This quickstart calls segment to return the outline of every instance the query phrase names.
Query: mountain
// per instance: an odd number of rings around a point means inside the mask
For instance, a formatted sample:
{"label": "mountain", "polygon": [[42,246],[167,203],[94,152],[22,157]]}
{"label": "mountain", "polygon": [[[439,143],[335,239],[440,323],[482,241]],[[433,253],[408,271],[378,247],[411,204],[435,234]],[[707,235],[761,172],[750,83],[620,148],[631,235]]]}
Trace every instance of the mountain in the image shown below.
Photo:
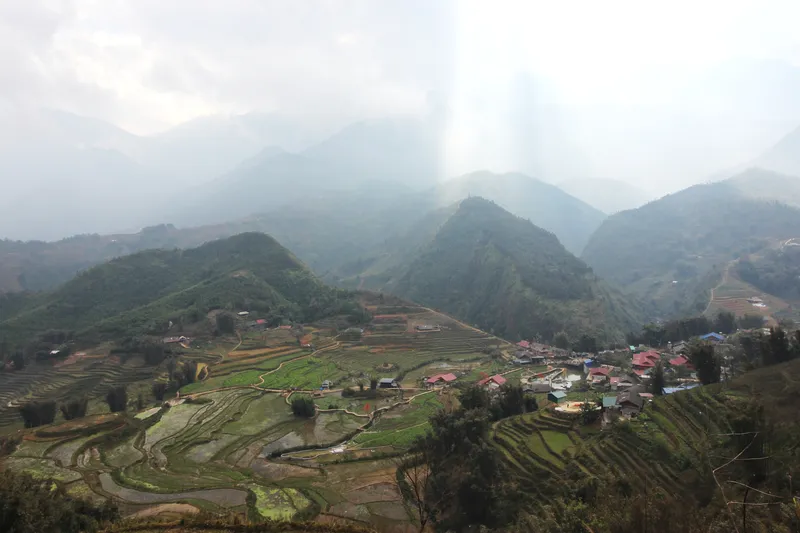
{"label": "mountain", "polygon": [[46,330],[73,330],[81,340],[96,340],[141,334],[167,334],[170,323],[188,325],[204,320],[209,310],[220,309],[255,311],[272,322],[310,320],[342,311],[355,309],[344,292],[324,286],[298,259],[271,237],[260,233],[245,233],[186,250],[148,250],[114,260],[87,270],[53,291],[29,295],[24,305],[19,305],[19,297],[12,297],[15,306],[0,306],[0,328],[9,339],[28,339]]}
{"label": "mountain", "polygon": [[800,176],[791,176],[777,173],[772,171],[754,167],[729,178],[726,182],[746,196],[760,200],[780,202],[800,208]]}
{"label": "mountain", "polygon": [[580,253],[591,235],[600,225],[606,216],[599,210],[572,196],[555,186],[519,173],[496,174],[486,171],[471,173],[459,178],[447,181],[426,192],[424,196],[435,201],[438,206],[449,205],[470,196],[480,196],[495,202],[505,209],[518,216],[529,219],[532,223],[555,234],[567,250],[575,254]]}
{"label": "mountain", "polygon": [[649,194],[637,187],[626,182],[618,180],[597,178],[575,179],[559,183],[558,187],[572,196],[607,214],[612,214],[622,211],[639,207],[652,199]]}
{"label": "mountain", "polygon": [[549,340],[558,331],[565,330],[573,339],[587,332],[606,342],[621,341],[623,332],[637,322],[635,305],[622,303],[618,296],[594,276],[588,266],[565,250],[554,235],[502,209],[499,205],[479,197],[462,200],[428,242],[407,257],[405,265],[395,278],[386,283],[385,289],[398,295],[451,313],[468,322],[508,338],[527,338],[537,335]]}
{"label": "mountain", "polygon": [[655,317],[678,316],[702,311],[708,306],[710,289],[718,283],[729,263],[744,255],[772,246],[777,242],[800,236],[800,210],[780,203],[755,199],[744,194],[733,183],[721,182],[712,184],[697,185],[650,203],[637,209],[618,213],[606,219],[587,244],[582,257],[598,275],[632,291],[648,303]]}
{"label": "mountain", "polygon": [[797,127],[772,147],[751,163],[755,166],[794,176],[800,176],[800,127]]}
{"label": "mountain", "polygon": [[359,180],[373,180],[399,183],[414,189],[428,188],[443,177],[443,151],[444,135],[443,124],[435,114],[421,118],[401,116],[357,122],[344,128],[329,138],[305,150],[301,154],[336,169],[343,174]]}

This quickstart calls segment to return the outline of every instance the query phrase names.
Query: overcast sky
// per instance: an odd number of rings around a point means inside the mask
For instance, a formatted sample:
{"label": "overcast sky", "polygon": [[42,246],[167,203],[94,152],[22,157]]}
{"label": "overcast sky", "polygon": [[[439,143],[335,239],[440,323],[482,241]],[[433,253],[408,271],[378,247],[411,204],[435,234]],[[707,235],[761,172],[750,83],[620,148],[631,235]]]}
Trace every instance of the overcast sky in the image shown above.
{"label": "overcast sky", "polygon": [[[11,108],[50,107],[101,118],[139,134],[149,134],[202,115],[260,110],[310,116],[334,123],[387,114],[424,112],[433,98],[447,103],[455,112],[453,144],[471,129],[486,128],[519,109],[520,99],[534,98],[537,104],[557,103],[580,108],[614,110],[625,125],[625,109],[647,108],[658,113],[690,113],[723,116],[735,115],[770,121],[800,121],[800,31],[800,1],[699,0],[662,2],[622,1],[568,1],[288,0],[0,0],[0,103]],[[505,147],[516,132],[500,126],[497,136]],[[520,79],[536,90],[519,95]],[[499,148],[493,156],[500,166],[507,155]]]}

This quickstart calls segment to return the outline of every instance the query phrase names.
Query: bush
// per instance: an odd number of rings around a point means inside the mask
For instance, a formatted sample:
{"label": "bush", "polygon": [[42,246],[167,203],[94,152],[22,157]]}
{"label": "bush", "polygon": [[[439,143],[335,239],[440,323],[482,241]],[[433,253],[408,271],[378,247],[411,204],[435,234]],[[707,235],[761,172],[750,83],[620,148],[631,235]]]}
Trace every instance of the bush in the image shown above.
{"label": "bush", "polygon": [[59,407],[65,420],[71,420],[84,417],[86,414],[88,406],[88,398],[84,396],[80,398],[70,400]]}
{"label": "bush", "polygon": [[312,399],[307,396],[303,396],[294,398],[291,403],[291,408],[294,415],[298,417],[307,418],[313,417],[315,413],[315,405]]}

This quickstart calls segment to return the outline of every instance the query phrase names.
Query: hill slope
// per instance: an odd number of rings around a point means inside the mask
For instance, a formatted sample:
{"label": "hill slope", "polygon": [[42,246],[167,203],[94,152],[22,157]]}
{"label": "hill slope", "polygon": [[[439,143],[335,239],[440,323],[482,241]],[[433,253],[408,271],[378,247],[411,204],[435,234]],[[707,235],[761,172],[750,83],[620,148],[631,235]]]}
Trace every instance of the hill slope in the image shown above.
{"label": "hill slope", "polygon": [[730,183],[723,182],[707,185],[698,185],[650,203],[638,209],[619,213],[608,218],[593,235],[582,256],[598,275],[629,288],[651,305],[651,311],[657,316],[671,316],[703,311],[708,303],[708,291],[714,286],[729,263],[743,255],[771,246],[776,242],[800,236],[800,210],[782,204],[754,199],[746,196]]}
{"label": "hill slope", "polygon": [[133,254],[87,270],[54,291],[29,296],[25,304],[0,313],[0,327],[12,338],[26,338],[48,329],[74,330],[82,337],[104,338],[123,335],[166,333],[169,322],[187,324],[204,319],[207,312],[218,308],[258,311],[272,321],[288,320],[307,320],[340,310],[347,300],[342,292],[325,286],[303,264],[271,237],[258,233],[246,233],[187,250],[151,250]]}
{"label": "hill slope", "polygon": [[800,208],[800,177],[781,174],[772,171],[754,167],[730,178],[725,181],[746,196],[767,201],[776,201]]}
{"label": "hill slope", "polygon": [[791,175],[800,176],[800,127],[798,127],[783,138],[776,144],[753,162],[756,166]]}
{"label": "hill slope", "polygon": [[607,341],[621,338],[621,333],[638,321],[634,312],[628,312],[626,307],[610,290],[597,280],[585,264],[565,250],[554,235],[505,211],[497,205],[482,198],[473,197],[462,201],[457,209],[443,224],[433,238],[409,259],[401,274],[387,285],[387,289],[407,298],[447,311],[506,338],[529,337],[538,334],[547,340],[563,328],[572,336],[589,333]]}

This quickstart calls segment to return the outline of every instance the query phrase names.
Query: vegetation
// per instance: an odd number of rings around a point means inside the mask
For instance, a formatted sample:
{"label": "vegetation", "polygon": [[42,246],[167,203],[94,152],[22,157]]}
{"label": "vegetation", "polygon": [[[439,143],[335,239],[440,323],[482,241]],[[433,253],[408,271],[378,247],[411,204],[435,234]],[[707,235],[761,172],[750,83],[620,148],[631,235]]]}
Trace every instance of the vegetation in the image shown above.
{"label": "vegetation", "polygon": [[60,406],[60,410],[65,420],[70,420],[86,416],[89,401],[87,396],[82,396],[82,397],[70,400]]}
{"label": "vegetation", "polygon": [[315,404],[311,397],[305,396],[297,396],[292,399],[291,406],[292,411],[295,416],[305,418],[312,418],[315,414]]}
{"label": "vegetation", "polygon": [[3,470],[0,473],[0,530],[17,533],[39,533],[50,532],[71,533],[82,533],[98,531],[99,527],[118,518],[118,512],[114,504],[108,501],[98,507],[86,501],[72,497],[56,484],[41,481],[27,475]]}
{"label": "vegetation", "polygon": [[722,182],[706,185],[697,185],[650,203],[637,209],[618,213],[606,219],[587,244],[582,257],[598,275],[627,288],[644,300],[654,315],[663,317],[680,316],[704,311],[709,299],[709,292],[719,281],[728,263],[742,256],[766,249],[773,243],[800,235],[800,210],[779,203],[762,201],[745,195],[729,183]]}
{"label": "vegetation", "polygon": [[209,311],[220,308],[237,309],[246,308],[260,313],[273,325],[285,320],[298,321],[312,320],[335,314],[348,314],[359,320],[364,319],[363,310],[344,292],[326,287],[284,248],[267,235],[248,233],[213,242],[188,250],[151,250],[123,257],[85,271],[54,291],[26,296],[26,301],[9,312],[0,312],[0,326],[12,342],[21,342],[53,327],[74,331],[83,342],[125,338],[143,334],[166,335],[171,331],[169,326],[194,324],[204,320]]}
{"label": "vegetation", "polygon": [[577,339],[581,333],[588,333],[604,342],[623,341],[622,333],[631,325],[641,323],[635,305],[624,304],[616,293],[596,280],[587,266],[564,249],[555,236],[481,198],[473,197],[461,202],[458,209],[441,227],[431,242],[424,246],[408,264],[391,289],[402,296],[442,309],[498,335],[514,339],[538,336],[549,341],[561,330]]}
{"label": "vegetation", "polygon": [[117,412],[125,411],[127,407],[128,396],[126,387],[122,386],[110,388],[106,395],[106,403],[108,404],[109,408],[112,413]]}
{"label": "vegetation", "polygon": [[719,361],[715,353],[714,346],[710,343],[697,343],[692,345],[689,354],[689,359],[696,369],[699,380],[705,385],[720,382],[720,366]]}
{"label": "vegetation", "polygon": [[56,412],[56,402],[52,401],[38,401],[24,404],[19,409],[21,415],[23,419],[26,428],[37,427],[43,425],[50,424],[55,420]]}

